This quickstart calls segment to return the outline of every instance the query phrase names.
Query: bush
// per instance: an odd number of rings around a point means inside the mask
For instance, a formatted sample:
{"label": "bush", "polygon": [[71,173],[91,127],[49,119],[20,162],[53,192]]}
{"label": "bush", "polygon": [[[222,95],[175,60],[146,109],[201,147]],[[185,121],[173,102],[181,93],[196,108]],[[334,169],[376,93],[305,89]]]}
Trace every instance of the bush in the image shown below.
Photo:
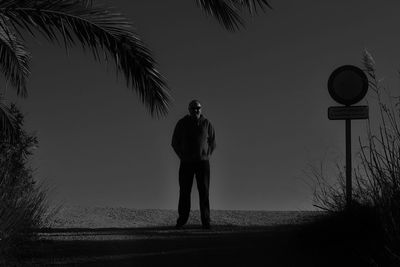
{"label": "bush", "polygon": [[361,166],[355,175],[361,183],[362,188],[362,192],[365,196],[365,201],[372,204],[378,211],[385,234],[386,249],[393,255],[400,255],[400,127],[399,117],[400,111],[400,98],[389,95],[389,101],[387,105],[383,99],[382,92],[386,91],[376,76],[375,63],[371,55],[366,50],[363,60],[365,70],[370,79],[370,86],[377,98],[380,114],[380,123],[378,133],[374,134],[369,123],[368,126],[368,133],[367,144],[363,145],[360,139],[361,153]]}
{"label": "bush", "polygon": [[6,139],[4,135],[0,135],[0,258],[12,256],[19,251],[23,250],[26,244],[35,237],[34,229],[42,226],[46,218],[46,192],[41,185],[38,185],[33,178],[33,171],[28,165],[29,156],[31,156],[38,143],[36,136],[29,134],[22,129],[23,123],[23,116],[15,105],[11,105],[11,112],[16,117],[18,124],[15,141],[11,143]]}
{"label": "bush", "polygon": [[383,93],[388,91],[381,84],[376,75],[375,63],[371,55],[365,50],[363,57],[364,70],[369,78],[370,89],[374,94],[379,114],[379,126],[374,130],[369,119],[367,123],[367,136],[363,139],[359,137],[360,150],[359,163],[353,171],[353,204],[350,210],[346,210],[345,169],[338,164],[337,168],[338,180],[337,184],[331,184],[324,175],[322,164],[320,169],[313,168],[311,175],[315,180],[314,195],[316,206],[334,213],[345,218],[346,225],[353,225],[353,229],[362,228],[362,235],[374,237],[369,241],[381,244],[375,256],[380,262],[384,262],[385,266],[400,266],[400,124],[399,120],[400,110],[400,98],[387,94],[388,100],[384,99]]}

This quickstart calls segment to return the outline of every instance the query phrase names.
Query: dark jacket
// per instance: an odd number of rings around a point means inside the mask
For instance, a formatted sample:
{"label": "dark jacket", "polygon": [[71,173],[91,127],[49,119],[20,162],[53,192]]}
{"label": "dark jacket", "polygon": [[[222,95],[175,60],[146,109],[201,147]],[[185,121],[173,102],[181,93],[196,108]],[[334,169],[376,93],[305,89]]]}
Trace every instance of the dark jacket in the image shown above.
{"label": "dark jacket", "polygon": [[202,115],[201,115],[199,119],[193,118],[189,115],[187,115],[179,120],[175,128],[172,139],[172,146],[174,150],[178,156],[182,161],[189,161],[208,160],[210,156],[216,147],[215,136],[215,132],[213,127],[209,121]]}

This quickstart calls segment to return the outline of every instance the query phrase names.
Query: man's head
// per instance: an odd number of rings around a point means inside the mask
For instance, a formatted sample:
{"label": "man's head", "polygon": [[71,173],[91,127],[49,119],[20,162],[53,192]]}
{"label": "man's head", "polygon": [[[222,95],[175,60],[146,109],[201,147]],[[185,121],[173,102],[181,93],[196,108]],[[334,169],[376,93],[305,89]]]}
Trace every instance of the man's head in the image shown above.
{"label": "man's head", "polygon": [[195,118],[198,119],[200,118],[201,112],[201,103],[197,100],[193,100],[189,103],[189,107],[188,107],[190,115]]}

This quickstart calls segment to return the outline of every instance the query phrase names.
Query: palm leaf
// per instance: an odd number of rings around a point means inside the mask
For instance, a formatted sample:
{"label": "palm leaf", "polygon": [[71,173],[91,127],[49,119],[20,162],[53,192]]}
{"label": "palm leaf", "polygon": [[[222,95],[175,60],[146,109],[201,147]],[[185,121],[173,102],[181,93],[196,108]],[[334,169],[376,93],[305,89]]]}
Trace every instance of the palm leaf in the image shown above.
{"label": "palm leaf", "polygon": [[[0,69],[8,82],[17,89],[18,94],[25,96],[26,94],[26,81],[29,74],[29,65],[30,55],[25,49],[21,42],[18,41],[12,31],[11,32],[0,16]],[[13,143],[16,141],[18,123],[11,110],[4,102],[4,100],[0,95],[0,124],[1,140]]]}
{"label": "palm leaf", "polygon": [[241,15],[240,12],[246,9],[252,14],[256,14],[258,9],[265,11],[266,7],[272,8],[269,3],[265,0],[196,0],[197,5],[202,9],[203,9],[205,13],[214,17],[229,31],[233,31],[237,30],[245,25],[244,20]]}
{"label": "palm leaf", "polygon": [[19,95],[26,96],[26,82],[30,72],[29,67],[30,56],[21,42],[17,40],[14,34],[4,22],[0,17],[0,68],[6,79],[12,86],[16,88]]}
{"label": "palm leaf", "polygon": [[20,29],[28,30],[35,38],[38,32],[49,40],[64,44],[66,48],[79,43],[84,50],[89,49],[93,54],[96,60],[107,60],[111,57],[116,64],[117,73],[122,73],[125,77],[128,86],[135,90],[141,101],[148,109],[152,115],[163,115],[167,113],[170,100],[169,91],[164,78],[160,74],[149,50],[146,46],[134,32],[131,23],[120,14],[112,11],[108,8],[92,4],[90,0],[2,0],[0,4],[0,15],[6,18],[8,23],[21,35]]}
{"label": "palm leaf", "polygon": [[229,31],[234,31],[240,27],[244,26],[244,22],[240,15],[237,11],[235,7],[232,5],[227,4],[224,0],[196,0],[197,5],[202,9],[203,9],[205,13],[214,17]]}
{"label": "palm leaf", "polygon": [[257,13],[258,9],[260,9],[263,11],[265,11],[267,7],[268,8],[272,9],[272,6],[265,0],[230,0],[228,1],[237,6],[239,6],[240,9],[245,8],[252,14]]}
{"label": "palm leaf", "polygon": [[4,100],[0,95],[0,129],[2,136],[3,140],[8,141],[12,143],[15,141],[17,134],[18,124],[16,119],[12,114],[11,110],[8,106],[4,104]]}

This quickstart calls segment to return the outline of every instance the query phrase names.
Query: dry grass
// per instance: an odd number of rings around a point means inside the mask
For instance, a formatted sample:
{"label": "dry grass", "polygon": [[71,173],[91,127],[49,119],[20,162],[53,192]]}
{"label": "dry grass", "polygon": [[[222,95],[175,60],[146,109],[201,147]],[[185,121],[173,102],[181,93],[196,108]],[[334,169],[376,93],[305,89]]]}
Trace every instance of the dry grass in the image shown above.
{"label": "dry grass", "polygon": [[363,65],[369,79],[370,88],[374,94],[380,118],[379,125],[374,128],[370,120],[367,121],[367,137],[359,139],[361,151],[358,158],[359,164],[353,171],[353,202],[350,209],[346,209],[345,169],[337,164],[337,182],[332,184],[325,175],[323,166],[312,169],[311,174],[315,182],[315,199],[317,207],[334,212],[333,217],[340,217],[347,223],[335,225],[343,232],[348,228],[359,232],[358,239],[375,245],[373,253],[363,251],[359,252],[366,257],[370,257],[370,262],[384,262],[383,266],[400,266],[400,120],[400,98],[387,94],[385,99],[383,94],[388,92],[376,75],[375,62],[370,54],[366,50],[363,57]]}

